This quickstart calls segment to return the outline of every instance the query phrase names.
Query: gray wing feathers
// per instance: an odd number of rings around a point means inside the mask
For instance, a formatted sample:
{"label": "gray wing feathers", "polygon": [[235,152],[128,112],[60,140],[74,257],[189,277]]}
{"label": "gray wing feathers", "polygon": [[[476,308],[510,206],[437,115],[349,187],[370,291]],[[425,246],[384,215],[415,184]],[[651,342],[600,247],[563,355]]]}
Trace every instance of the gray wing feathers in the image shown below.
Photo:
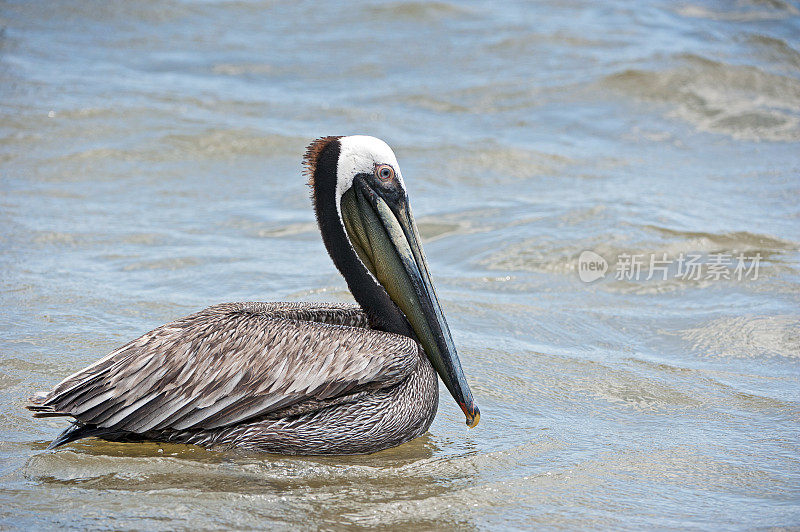
{"label": "gray wing feathers", "polygon": [[47,395],[34,397],[29,408],[39,415],[71,415],[82,423],[139,433],[166,428],[186,430],[215,428],[274,413],[305,402],[322,408],[326,401],[367,390],[387,387],[399,382],[413,371],[418,361],[416,341],[406,337],[367,329],[366,317],[358,307],[344,305],[287,303],[280,304],[239,303],[215,306],[158,328],[127,344],[91,366],[65,379]]}

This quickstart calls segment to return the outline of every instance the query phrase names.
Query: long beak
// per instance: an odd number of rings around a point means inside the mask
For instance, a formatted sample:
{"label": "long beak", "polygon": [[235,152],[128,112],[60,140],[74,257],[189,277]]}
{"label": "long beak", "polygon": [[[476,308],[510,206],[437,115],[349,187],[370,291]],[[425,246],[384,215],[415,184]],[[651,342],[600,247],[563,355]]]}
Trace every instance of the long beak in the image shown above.
{"label": "long beak", "polygon": [[394,199],[386,199],[358,176],[349,190],[342,196],[341,211],[346,230],[359,256],[405,315],[425,352],[452,396],[460,406],[466,417],[466,424],[471,428],[479,423],[480,413],[464,376],[454,343],[433,286],[425,257],[420,244],[420,238],[405,193]]}

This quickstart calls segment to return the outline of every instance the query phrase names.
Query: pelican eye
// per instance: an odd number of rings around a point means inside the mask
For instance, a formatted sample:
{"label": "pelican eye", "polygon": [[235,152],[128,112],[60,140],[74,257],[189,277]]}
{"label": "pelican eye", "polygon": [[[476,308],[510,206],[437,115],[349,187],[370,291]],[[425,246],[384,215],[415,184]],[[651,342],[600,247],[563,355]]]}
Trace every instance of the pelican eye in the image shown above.
{"label": "pelican eye", "polygon": [[380,180],[384,181],[388,181],[394,178],[395,174],[394,169],[390,165],[384,164],[378,164],[375,168],[375,174]]}

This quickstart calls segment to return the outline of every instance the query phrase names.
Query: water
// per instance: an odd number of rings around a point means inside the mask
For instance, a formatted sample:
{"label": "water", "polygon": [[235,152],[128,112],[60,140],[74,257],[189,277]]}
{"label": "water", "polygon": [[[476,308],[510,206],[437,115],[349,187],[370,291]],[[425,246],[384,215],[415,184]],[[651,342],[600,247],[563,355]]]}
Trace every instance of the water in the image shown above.
{"label": "water", "polygon": [[[0,528],[222,529],[403,527],[480,529],[553,528],[746,528],[800,526],[800,206],[800,7],[794,2],[760,0],[652,2],[355,2],[350,4],[264,1],[5,2],[0,15]],[[435,280],[467,374],[482,410],[481,425],[468,431],[455,403],[445,396],[430,434],[394,450],[354,458],[292,458],[211,452],[192,447],[79,442],[53,454],[44,447],[65,425],[64,420],[32,420],[23,400],[149,329],[213,303],[242,300],[349,300],[345,285],[326,255],[315,227],[299,165],[304,146],[317,135],[367,133],[387,139],[399,157]],[[676,260],[697,253],[707,269],[716,256],[761,256],[757,278],[682,279]],[[660,256],[668,252],[667,276],[616,278],[622,255]],[[578,256],[590,249],[610,262],[605,278],[587,285],[578,277]]]}

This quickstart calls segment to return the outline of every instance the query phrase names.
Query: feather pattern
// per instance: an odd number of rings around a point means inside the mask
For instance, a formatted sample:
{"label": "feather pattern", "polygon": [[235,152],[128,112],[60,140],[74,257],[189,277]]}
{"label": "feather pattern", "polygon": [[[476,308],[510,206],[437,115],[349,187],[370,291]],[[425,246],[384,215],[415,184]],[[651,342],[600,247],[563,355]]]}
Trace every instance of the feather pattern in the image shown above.
{"label": "feather pattern", "polygon": [[349,305],[298,303],[235,303],[217,305],[162,326],[117,349],[93,365],[66,378],[49,393],[32,397],[29,407],[37,416],[68,415],[95,432],[102,428],[109,434],[162,434],[158,439],[184,439],[201,433],[219,440],[222,433],[230,435],[259,420],[312,415],[321,410],[372,396],[385,396],[400,384],[427,362],[416,342],[410,337],[368,329],[366,316],[359,307]]}

